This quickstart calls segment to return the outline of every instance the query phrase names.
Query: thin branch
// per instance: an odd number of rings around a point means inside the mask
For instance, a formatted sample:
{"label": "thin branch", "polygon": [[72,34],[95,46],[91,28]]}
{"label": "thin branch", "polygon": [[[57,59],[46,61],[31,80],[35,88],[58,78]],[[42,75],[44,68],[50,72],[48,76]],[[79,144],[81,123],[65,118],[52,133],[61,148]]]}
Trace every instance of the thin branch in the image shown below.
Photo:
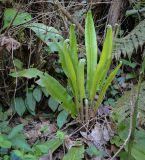
{"label": "thin branch", "polygon": [[19,7],[14,17],[11,21],[9,25],[6,30],[5,29],[4,35],[6,35],[13,24],[20,10],[21,6],[20,4]]}
{"label": "thin branch", "polygon": [[129,141],[128,148],[128,160],[131,160],[131,153],[135,137],[135,132],[137,124],[137,120],[138,108],[139,95],[141,90],[141,83],[143,78],[143,74],[141,72],[140,74],[138,84],[137,92],[137,96],[134,107],[132,118],[132,129]]}
{"label": "thin branch", "polygon": [[[133,107],[132,107],[130,115],[130,126],[128,135],[126,139],[122,145],[114,155],[110,160],[114,160],[118,155],[124,148],[126,146],[130,139],[132,133],[133,125],[133,117],[132,119],[133,115]],[[132,106],[132,105],[131,104],[131,106]]]}
{"label": "thin branch", "polygon": [[81,33],[82,34],[84,35],[84,31],[85,33],[84,29],[79,22],[74,19],[66,9],[62,6],[58,0],[53,1],[55,2],[55,4],[65,16],[66,16],[68,20],[75,24],[78,29]]}
{"label": "thin branch", "polygon": [[[82,35],[84,35],[85,31],[84,29],[79,22],[74,19],[66,9],[62,6],[58,0],[54,0],[55,5],[59,8],[57,9],[61,9],[60,10],[67,18],[70,22],[74,23]],[[98,49],[98,54],[102,53],[101,52],[99,48]]]}

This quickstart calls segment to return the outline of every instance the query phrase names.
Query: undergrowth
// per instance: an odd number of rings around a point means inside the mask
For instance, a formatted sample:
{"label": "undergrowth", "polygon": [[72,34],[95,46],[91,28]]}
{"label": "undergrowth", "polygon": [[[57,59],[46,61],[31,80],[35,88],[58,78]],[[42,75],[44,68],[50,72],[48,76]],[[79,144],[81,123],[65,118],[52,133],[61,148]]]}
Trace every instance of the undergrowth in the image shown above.
{"label": "undergrowth", "polygon": [[[143,34],[144,32],[144,20],[137,25],[132,32],[123,38],[113,38],[112,27],[102,24],[97,27],[94,25],[105,21],[107,16],[102,19],[94,24],[91,12],[87,12],[86,1],[81,3],[77,2],[66,3],[62,6],[55,1],[42,2],[44,3],[30,1],[30,3],[22,2],[23,8],[15,1],[0,1],[2,8],[7,4],[9,8],[4,7],[0,32],[0,76],[3,78],[0,81],[0,93],[1,97],[0,102],[0,160],[31,160],[60,159],[65,160],[98,159],[144,160],[145,155],[144,148],[145,140],[144,128],[145,124],[144,95],[144,77],[145,59],[143,55],[139,55],[140,59],[139,62],[143,61],[142,66],[138,63],[138,58],[134,59],[135,54],[143,54],[145,41]],[[126,12],[126,16],[131,16],[140,19],[144,13],[144,0],[133,4],[133,9]],[[105,27],[106,29],[104,43],[97,45],[97,39],[100,35],[100,27],[102,32]],[[117,67],[113,67],[117,62],[111,58],[114,56],[122,61]],[[65,20],[69,16],[71,22],[77,22],[76,26]],[[100,8],[96,15],[104,14]],[[77,12],[71,10],[71,6],[75,6]],[[73,16],[69,15],[65,7],[69,9]],[[85,19],[85,29],[77,23],[83,24]],[[73,5],[77,3],[81,10],[77,11],[77,6]],[[95,27],[99,30],[96,37]],[[69,40],[66,32],[70,29],[69,36]],[[95,4],[91,6],[94,13]],[[102,45],[102,52],[98,54],[99,51]],[[131,86],[138,82],[135,88]],[[62,16],[61,11],[66,15]],[[131,91],[125,91],[131,89]]]}

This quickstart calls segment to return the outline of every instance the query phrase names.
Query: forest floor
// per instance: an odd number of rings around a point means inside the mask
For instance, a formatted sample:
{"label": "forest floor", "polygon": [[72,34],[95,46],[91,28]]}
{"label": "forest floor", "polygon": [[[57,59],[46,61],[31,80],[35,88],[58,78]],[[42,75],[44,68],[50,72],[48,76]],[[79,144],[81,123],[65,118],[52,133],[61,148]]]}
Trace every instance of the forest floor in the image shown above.
{"label": "forest floor", "polygon": [[[88,160],[130,160],[144,160],[145,152],[144,146],[145,142],[145,108],[145,100],[144,96],[145,90],[144,77],[145,59],[143,62],[145,38],[144,35],[144,11],[145,1],[119,0],[80,0],[78,1],[64,0],[59,1],[55,0],[42,1],[34,0],[0,0],[0,91],[0,160],[79,160],[83,159]],[[90,110],[89,118],[87,122],[86,119],[82,122],[79,118],[73,119],[51,95],[38,82],[37,70],[32,71],[27,75],[19,78],[10,74],[21,70],[25,74],[25,69],[36,68],[51,75],[70,91],[70,89],[67,85],[67,79],[61,66],[57,49],[52,40],[52,36],[58,42],[63,38],[68,40],[69,36],[70,25],[75,23],[78,44],[79,58],[86,58],[85,52],[85,21],[88,10],[92,11],[95,28],[97,32],[98,54],[99,58],[103,47],[104,38],[106,34],[108,24],[112,25],[114,38],[113,45],[113,55],[111,68],[109,72],[115,68],[121,60],[122,65],[107,91],[103,101],[96,113]],[[47,25],[51,32],[48,35],[44,30]],[[134,115],[136,106],[138,106],[138,111],[136,117]],[[99,95],[96,94],[94,101],[98,101]],[[132,149],[131,153],[128,153],[129,148],[128,142]],[[137,124],[133,121],[137,119]],[[41,28],[38,33],[39,26]],[[47,34],[47,42],[45,37]]]}

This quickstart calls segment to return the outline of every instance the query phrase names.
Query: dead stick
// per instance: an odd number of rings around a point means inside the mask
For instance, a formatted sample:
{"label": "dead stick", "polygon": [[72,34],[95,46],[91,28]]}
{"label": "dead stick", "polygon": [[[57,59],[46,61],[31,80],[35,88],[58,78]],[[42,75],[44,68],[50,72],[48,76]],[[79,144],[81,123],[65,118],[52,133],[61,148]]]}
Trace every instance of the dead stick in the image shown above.
{"label": "dead stick", "polygon": [[[70,14],[60,3],[58,0],[54,0],[54,1],[56,5],[61,11],[68,19],[70,21],[75,24],[81,33],[83,36],[85,32],[84,28],[80,25],[81,24],[77,22]],[[99,48],[98,49],[98,54],[100,55],[101,52]]]}
{"label": "dead stick", "polygon": [[85,33],[84,29],[80,24],[80,23],[75,20],[66,9],[62,6],[58,0],[55,0],[55,3],[56,5],[61,11],[68,19],[70,21],[75,24],[77,28],[78,28],[82,35],[84,35],[84,31]]}

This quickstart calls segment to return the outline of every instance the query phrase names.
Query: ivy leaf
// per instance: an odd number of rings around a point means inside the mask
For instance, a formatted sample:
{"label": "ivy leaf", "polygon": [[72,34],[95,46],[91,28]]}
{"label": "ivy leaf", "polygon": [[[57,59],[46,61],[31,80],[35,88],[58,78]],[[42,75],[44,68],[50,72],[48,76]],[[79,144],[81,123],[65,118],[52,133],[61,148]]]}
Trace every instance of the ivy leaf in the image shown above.
{"label": "ivy leaf", "polygon": [[63,160],[82,160],[84,157],[84,146],[79,146],[81,147],[72,147],[68,152],[63,158]]}
{"label": "ivy leaf", "polygon": [[[10,141],[5,139],[3,135],[0,135],[0,148],[11,148],[12,144]],[[0,151],[1,151],[1,150],[0,149]]]}
{"label": "ivy leaf", "polygon": [[24,101],[22,97],[16,97],[16,98],[12,100],[12,106],[16,112],[17,112],[19,116],[22,116],[24,113],[26,109],[26,106]]}
{"label": "ivy leaf", "polygon": [[16,135],[22,131],[24,126],[22,125],[24,124],[19,124],[21,125],[18,125],[12,129],[8,136],[8,139],[12,139],[16,136],[18,136]]}
{"label": "ivy leaf", "polygon": [[7,112],[4,112],[0,111],[0,121],[6,121],[8,119],[8,115]]}
{"label": "ivy leaf", "polygon": [[96,156],[101,157],[103,156],[103,153],[101,151],[97,150],[97,149],[94,145],[90,145],[92,146],[88,146],[90,147],[86,149],[87,154],[91,157],[98,157]]}
{"label": "ivy leaf", "polygon": [[57,47],[55,42],[61,41],[63,38],[57,30],[53,27],[46,26],[45,24],[41,23],[33,23],[27,26],[27,27],[34,31],[39,38],[45,43],[46,43],[48,47],[49,47],[52,52],[57,51],[58,51],[58,47]]}
{"label": "ivy leaf", "polygon": [[60,129],[66,122],[68,115],[68,113],[64,110],[62,111],[61,111],[57,117],[57,124]]}
{"label": "ivy leaf", "polygon": [[18,134],[17,136],[11,139],[12,145],[17,147],[26,151],[31,151],[31,149],[28,143],[27,143],[23,134]]}
{"label": "ivy leaf", "polygon": [[[37,155],[33,155],[30,153],[26,154],[28,155],[24,155],[24,160],[35,160],[39,157]],[[39,158],[39,160],[40,160],[40,159]]]}
{"label": "ivy leaf", "polygon": [[16,58],[14,58],[14,63],[17,68],[21,70],[22,68],[23,70],[23,62]]}
{"label": "ivy leaf", "polygon": [[[4,29],[9,26],[9,25],[14,18],[15,16],[15,19],[12,25],[15,26],[26,23],[27,22],[31,20],[32,19],[31,15],[27,12],[19,12],[18,15],[16,9],[11,8],[7,8],[6,10],[5,8],[4,15],[4,24],[3,29]],[[16,15],[17,13],[17,17]]]}
{"label": "ivy leaf", "polygon": [[33,96],[37,102],[40,102],[42,96],[42,92],[40,88],[38,87],[36,87],[33,91]]}
{"label": "ivy leaf", "polygon": [[26,94],[26,99],[25,103],[27,104],[27,107],[29,111],[35,112],[36,102],[33,96],[33,93],[30,91],[29,90]]}
{"label": "ivy leaf", "polygon": [[0,131],[3,132],[7,133],[11,130],[9,126],[8,127],[9,123],[8,121],[4,121],[0,123]]}
{"label": "ivy leaf", "polygon": [[29,79],[38,77],[39,76],[43,75],[43,72],[40,71],[35,68],[31,68],[29,69],[23,69],[23,70],[18,72],[10,73],[10,76],[15,77],[25,77]]}
{"label": "ivy leaf", "polygon": [[49,141],[42,144],[36,145],[36,147],[35,148],[40,151],[40,152],[45,154],[49,152],[50,150],[52,154],[61,144],[62,146],[63,140],[58,138],[55,138],[50,140]]}
{"label": "ivy leaf", "polygon": [[41,87],[41,89],[43,93],[47,98],[49,95],[48,91],[45,89],[47,88]]}
{"label": "ivy leaf", "polygon": [[50,108],[51,108],[54,113],[58,107],[59,104],[58,101],[57,102],[54,98],[50,97],[48,101],[48,104]]}
{"label": "ivy leaf", "polygon": [[23,153],[22,152],[18,150],[14,150],[14,152],[13,150],[10,156],[10,160],[22,160],[23,156]]}
{"label": "ivy leaf", "polygon": [[1,146],[0,151],[0,155],[8,155],[9,151],[9,149],[7,148],[2,148]]}
{"label": "ivy leaf", "polygon": [[11,148],[12,143],[9,141],[6,140],[2,142],[4,143],[1,145],[0,146],[3,148]]}
{"label": "ivy leaf", "polygon": [[[36,83],[40,85],[41,87],[45,87],[49,94],[58,101],[58,102],[63,104],[63,108],[70,113],[71,113],[72,117],[75,117],[77,113],[75,104],[72,99],[72,98],[68,93],[66,89],[55,79],[46,73],[44,73],[40,71],[35,68],[29,68],[31,69],[26,69],[22,71],[9,74],[13,77],[22,77],[31,78],[35,78],[39,76],[40,78]],[[26,100],[25,100],[27,105],[27,109],[31,112],[33,113],[33,110],[35,110],[35,105],[36,101],[34,102],[34,106],[32,106],[30,105],[31,103],[28,105],[27,103],[29,95],[27,94]],[[34,97],[33,99],[35,100]]]}

